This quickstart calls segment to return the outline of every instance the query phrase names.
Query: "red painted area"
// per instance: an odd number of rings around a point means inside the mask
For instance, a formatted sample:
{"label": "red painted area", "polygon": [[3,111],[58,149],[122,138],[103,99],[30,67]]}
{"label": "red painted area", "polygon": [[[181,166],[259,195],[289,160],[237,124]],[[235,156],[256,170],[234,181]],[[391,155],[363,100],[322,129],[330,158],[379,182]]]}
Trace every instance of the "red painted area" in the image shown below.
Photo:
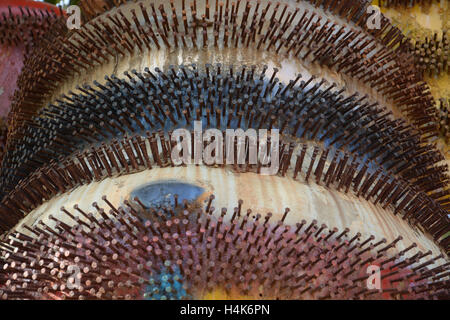
{"label": "red painted area", "polygon": [[[8,7],[9,5],[11,8],[11,12],[14,14],[20,15],[21,13],[19,7],[26,7],[43,10],[53,10],[59,17],[60,13],[60,9],[55,6],[47,3],[28,0],[2,0],[0,3],[0,15],[2,11],[3,12],[7,13],[9,12]],[[65,15],[65,13],[63,10],[63,14]]]}
{"label": "red painted area", "polygon": [[[382,290],[394,288],[399,288],[400,286],[407,289],[410,285],[414,284],[413,278],[405,279],[400,282],[392,283],[391,282],[392,279],[404,277],[411,275],[411,270],[407,268],[392,268],[384,266],[385,269],[381,268],[380,272],[381,276],[381,288]],[[370,265],[374,265],[380,267],[380,263],[374,262],[376,263],[367,264],[362,267],[361,270],[366,271]],[[383,299],[387,299],[387,300],[391,299],[389,292],[383,292],[381,295]],[[394,275],[389,276],[391,273],[396,271],[400,271]],[[364,275],[364,273],[361,274]]]}
{"label": "red painted area", "polygon": [[6,117],[10,109],[10,102],[16,88],[17,79],[23,66],[23,48],[19,47],[6,47],[0,46],[0,117]]}
{"label": "red painted area", "polygon": [[[23,66],[23,55],[24,51],[22,47],[6,47],[0,46],[0,117],[6,117],[10,109],[10,102],[16,88],[16,82],[19,74]],[[54,11],[56,15],[60,16],[62,12],[65,16],[65,12],[53,5],[45,3],[28,0],[1,0],[0,5],[0,14],[5,12],[8,16],[10,12],[14,15],[21,15],[22,13],[19,7],[28,7],[31,9],[46,10],[50,10]],[[27,12],[23,9],[24,12]]]}

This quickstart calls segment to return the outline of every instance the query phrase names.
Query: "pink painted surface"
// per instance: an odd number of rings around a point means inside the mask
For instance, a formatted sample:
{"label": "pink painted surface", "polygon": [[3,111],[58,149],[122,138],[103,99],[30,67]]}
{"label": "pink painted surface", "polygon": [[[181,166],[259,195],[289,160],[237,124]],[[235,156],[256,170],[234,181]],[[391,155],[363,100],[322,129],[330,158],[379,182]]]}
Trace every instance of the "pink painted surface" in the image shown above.
{"label": "pink painted surface", "polygon": [[54,10],[57,15],[61,15],[59,10],[56,6],[49,4],[46,3],[29,0],[0,0],[0,13],[3,12],[8,13],[8,6],[12,7],[11,8],[11,12],[14,14],[20,15],[21,13],[19,7],[27,7],[42,10]]}
{"label": "pink painted surface", "polygon": [[[0,46],[0,117],[6,117],[10,109],[11,99],[16,88],[16,82],[21,70],[23,66],[23,55],[24,51],[22,47],[16,47]],[[4,12],[7,16],[10,12],[14,15],[21,15],[20,7],[28,7],[32,9],[45,10],[53,10],[58,15],[60,15],[60,10],[54,5],[28,0],[0,0],[0,14]]]}
{"label": "pink painted surface", "polygon": [[8,47],[0,46],[0,117],[6,117],[10,109],[11,99],[14,93],[16,86],[17,79],[23,66],[23,48],[19,47]]}

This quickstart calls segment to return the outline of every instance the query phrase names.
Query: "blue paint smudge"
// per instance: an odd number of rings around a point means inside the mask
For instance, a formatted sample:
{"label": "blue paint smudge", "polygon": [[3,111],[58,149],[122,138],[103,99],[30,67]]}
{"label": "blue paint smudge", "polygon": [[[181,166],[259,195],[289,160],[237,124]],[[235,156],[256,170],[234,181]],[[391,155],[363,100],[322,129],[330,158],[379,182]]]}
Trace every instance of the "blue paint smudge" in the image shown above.
{"label": "blue paint smudge", "polygon": [[167,181],[151,183],[132,191],[131,195],[132,199],[137,196],[146,208],[155,207],[170,206],[174,205],[174,195],[178,194],[178,202],[181,203],[185,200],[191,202],[196,200],[205,190],[202,188],[193,184],[183,182],[179,182],[175,180],[167,180]]}
{"label": "blue paint smudge", "polygon": [[187,292],[184,285],[184,280],[182,274],[177,266],[172,267],[173,271],[168,270],[172,263],[168,260],[166,260],[162,269],[160,273],[155,275],[149,279],[150,284],[145,287],[145,291],[143,295],[144,299],[149,300],[170,300],[193,299]]}

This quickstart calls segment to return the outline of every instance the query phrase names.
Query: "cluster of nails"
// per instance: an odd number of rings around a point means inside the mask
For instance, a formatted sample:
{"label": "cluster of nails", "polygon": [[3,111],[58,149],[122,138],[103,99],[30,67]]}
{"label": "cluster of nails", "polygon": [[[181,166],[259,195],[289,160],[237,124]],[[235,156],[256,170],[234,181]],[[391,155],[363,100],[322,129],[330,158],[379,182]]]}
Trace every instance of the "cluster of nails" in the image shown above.
{"label": "cluster of nails", "polygon": [[[317,183],[346,193],[351,190],[355,195],[373,203],[382,205],[385,209],[389,207],[395,212],[414,225],[421,225],[447,252],[450,244],[449,238],[442,238],[449,230],[447,211],[441,208],[423,192],[418,192],[404,180],[399,180],[387,175],[380,169],[375,170],[373,164],[364,162],[350,154],[337,149],[320,147],[315,144],[299,143],[282,141],[279,146],[280,157],[278,175],[282,177],[286,176],[308,182],[313,175]],[[37,170],[28,178],[22,181],[2,202],[1,228],[7,230],[33,209],[56,195],[68,192],[78,186],[122,174],[127,174],[157,167],[175,167],[171,155],[176,142],[171,137],[171,131],[167,136],[162,131],[151,134],[148,131],[146,137],[137,135],[119,140],[115,139],[98,147],[87,150],[61,162],[51,161],[49,165]],[[248,172],[261,173],[261,164],[249,164],[247,156],[245,163],[240,165],[235,160],[233,165],[221,164],[212,166],[227,167],[238,172]],[[250,149],[246,140],[246,150]],[[233,141],[237,149],[237,140]],[[268,142],[270,149],[270,138]]]}
{"label": "cluster of nails", "polygon": [[443,3],[443,1],[441,0],[378,0],[378,5],[381,7],[397,7],[410,8],[416,5],[425,6],[429,6],[433,4],[434,3]]}
{"label": "cluster of nails", "polygon": [[[228,47],[246,48],[250,46],[260,50],[274,51],[278,54],[299,57],[306,61],[321,64],[357,79],[386,96],[411,118],[413,123],[428,140],[438,134],[434,117],[434,102],[426,86],[416,74],[411,72],[412,65],[408,65],[408,40],[384,18],[379,30],[361,31],[337,24],[306,10],[302,13],[300,9],[289,10],[287,4],[268,4],[264,7],[258,3],[246,2],[244,10],[240,0],[236,3],[220,3],[212,10],[206,2],[205,12],[198,13],[196,1],[190,3],[190,11],[182,3],[182,12],[178,12],[172,0],[169,10],[162,4],[156,9],[152,1],[148,8],[138,1],[138,10],[130,9],[131,20],[120,10],[97,17],[69,36],[54,37],[53,41],[42,41],[41,45],[25,63],[25,72],[21,74],[12,107],[10,135],[14,144],[16,134],[20,136],[20,123],[29,121],[32,114],[41,107],[47,97],[63,82],[75,75],[112,61],[118,56],[122,57],[160,49],[194,48],[199,49],[210,46],[222,50]],[[369,17],[366,13],[359,14],[361,7],[353,1],[343,1],[338,4],[326,0],[315,2],[315,6],[322,6],[327,10],[355,21],[361,27]]]}
{"label": "cluster of nails", "polygon": [[[380,30],[368,31],[375,40],[358,31],[338,25],[307,11],[291,10],[279,3],[264,8],[247,1],[242,12],[240,2],[217,3],[211,12],[208,0],[201,15],[194,0],[188,14],[183,0],[181,16],[171,0],[171,14],[164,6],[147,8],[139,1],[140,12],[131,11],[132,22],[121,11],[103,16],[66,38],[63,26],[51,30],[25,63],[25,73],[21,76],[13,107],[11,137],[2,175],[2,184],[10,193],[2,202],[1,229],[7,230],[27,213],[47,199],[91,181],[159,166],[173,166],[170,157],[172,128],[191,125],[195,118],[220,129],[232,127],[279,127],[284,135],[326,143],[326,147],[286,142],[280,145],[280,175],[309,180],[313,174],[318,182],[347,192],[351,189],[359,196],[394,209],[394,213],[423,227],[448,251],[450,237],[442,239],[449,229],[446,167],[434,165],[443,158],[432,146],[419,146],[423,140],[404,123],[391,120],[385,110],[355,95],[345,98],[333,91],[335,84],[325,89],[313,77],[297,86],[300,76],[286,85],[279,83],[275,71],[269,79],[254,79],[255,68],[224,72],[222,66],[206,67],[206,75],[197,69],[165,72],[126,73],[127,79],[107,78],[106,84],[96,83],[77,88],[83,93],[65,96],[33,118],[34,112],[59,85],[70,77],[109,62],[117,55],[121,57],[156,49],[250,47],[291,55],[332,68],[368,84],[402,107],[427,140],[436,136],[433,101],[419,75],[410,73],[407,39],[384,19]],[[347,228],[340,235],[335,228],[324,234],[325,225],[299,223],[295,232],[285,222],[289,209],[278,224],[260,222],[261,215],[241,214],[241,202],[230,219],[223,210],[219,219],[214,218],[210,199],[204,211],[195,211],[186,204],[149,211],[161,220],[142,222],[138,213],[148,210],[137,202],[116,209],[104,198],[110,209],[109,215],[95,203],[96,214],[86,213],[77,206],[77,215],[64,209],[63,213],[77,224],[72,226],[54,217],[46,224],[11,234],[9,240],[1,244],[3,264],[0,259],[0,297],[5,298],[138,298],[159,293],[158,285],[166,291],[184,289],[197,296],[221,286],[229,293],[260,294],[269,297],[297,298],[305,296],[317,298],[448,298],[448,263],[429,269],[442,256],[420,263],[430,252],[402,258],[414,245],[393,256],[385,255],[401,238],[375,251],[386,240],[372,243],[373,236],[359,244],[359,234],[346,241]],[[368,17],[355,1],[318,0],[309,2],[364,27]],[[365,285],[365,267],[372,262],[382,265],[385,285],[382,292],[369,290]],[[163,285],[157,276],[167,271],[183,275]],[[24,32],[12,33],[1,37],[14,44],[24,37]],[[258,165],[242,164],[233,170],[258,172]],[[83,272],[74,277],[69,266],[78,265]],[[366,154],[374,163],[359,160]],[[331,103],[335,111],[326,113]],[[26,127],[16,126],[25,119]],[[80,279],[82,286],[72,287]]]}
{"label": "cluster of nails", "polygon": [[53,11],[34,9],[36,8],[19,7],[20,15],[14,13],[10,7],[8,7],[8,13],[2,12],[0,18],[0,44],[7,46],[23,46],[27,52],[30,52],[32,47],[42,38],[48,36],[49,33],[54,34],[62,34],[66,32],[65,23],[66,25],[61,9],[60,10],[59,15]]}
{"label": "cluster of nails", "polygon": [[[402,236],[387,244],[386,238],[376,242],[374,235],[360,241],[361,233],[351,236],[348,228],[341,232],[336,228],[328,229],[325,224],[319,225],[315,220],[308,224],[304,219],[293,227],[285,222],[291,211],[287,208],[279,221],[271,221],[271,212],[264,216],[242,208],[242,200],[230,213],[224,208],[219,212],[212,206],[214,196],[208,197],[202,210],[186,202],[180,204],[176,195],[172,207],[146,208],[138,198],[117,208],[103,195],[104,208],[93,202],[94,212],[87,212],[75,204],[76,213],[61,207],[61,218],[50,216],[48,222],[31,227],[24,224],[23,232],[17,231],[10,234],[7,240],[1,243],[0,297],[4,299],[122,299],[161,298],[161,289],[165,294],[184,289],[190,296],[199,297],[213,290],[222,289],[229,294],[288,299],[310,298],[321,299],[444,299],[449,297],[448,275],[449,263],[441,264],[435,263],[444,256],[424,259],[432,253],[412,252],[416,245],[412,244],[401,251],[396,248]],[[381,267],[382,289],[373,291],[367,287],[367,279],[371,276],[365,271],[370,264]],[[176,277],[166,277],[161,281],[161,274],[176,274]],[[142,215],[153,216],[148,220],[142,220]]]}
{"label": "cluster of nails", "polygon": [[349,148],[350,152],[368,156],[389,171],[413,183],[421,190],[428,192],[433,199],[446,198],[447,167],[438,164],[443,158],[434,145],[425,145],[419,134],[403,120],[391,120],[391,113],[381,106],[355,94],[348,97],[343,96],[344,89],[335,92],[336,84],[322,88],[326,82],[313,76],[305,81],[299,75],[287,85],[279,82],[276,68],[269,79],[265,77],[266,66],[258,76],[256,66],[237,69],[232,66],[223,67],[219,64],[213,67],[207,64],[203,72],[194,65],[190,67],[180,66],[178,70],[172,66],[165,73],[155,67],[156,75],[145,67],[145,73],[125,72],[126,78],[121,80],[115,76],[107,77],[104,85],[94,81],[93,86],[87,85],[78,88],[82,93],[77,95],[69,91],[70,96],[64,95],[42,110],[32,120],[35,125],[22,128],[17,134],[13,145],[9,148],[5,157],[0,181],[5,194],[36,169],[54,159],[69,156],[86,144],[100,143],[118,135],[142,133],[146,131],[169,130],[177,127],[192,126],[193,120],[204,120],[207,126],[219,129],[232,128],[280,128],[280,132],[303,139],[318,140],[342,148]]}
{"label": "cluster of nails", "polygon": [[426,38],[424,41],[418,40],[414,42],[414,52],[416,59],[416,64],[422,72],[430,77],[435,76],[439,76],[442,74],[449,74],[450,68],[448,57],[450,52],[447,31],[443,29],[441,37],[436,32],[430,39]]}
{"label": "cluster of nails", "polygon": [[[299,75],[287,85],[278,82],[276,70],[266,79],[267,66],[259,71],[255,66],[236,69],[232,66],[225,67],[219,64],[215,66],[206,65],[204,70],[191,66],[170,67],[167,73],[155,68],[155,74],[146,68],[145,73],[125,72],[126,78],[107,77],[104,85],[94,81],[96,88],[86,85],[77,88],[83,93],[66,95],[40,112],[33,120],[39,126],[26,128],[16,150],[8,150],[3,163],[2,187],[4,192],[11,191],[2,203],[2,210],[11,214],[2,219],[3,228],[7,227],[46,199],[82,183],[129,171],[129,167],[135,170],[168,164],[173,165],[172,161],[161,161],[159,153],[168,158],[174,144],[169,137],[161,146],[155,142],[177,127],[192,127],[194,120],[202,120],[207,126],[223,130],[229,128],[279,128],[282,135],[319,142],[332,147],[347,150],[352,154],[354,169],[343,182],[342,188],[347,191],[360,170],[359,178],[373,175],[362,194],[369,199],[382,190],[383,200],[401,185],[403,190],[392,201],[403,204],[398,212],[409,207],[406,216],[423,225],[438,242],[449,224],[446,212],[448,205],[446,184],[448,179],[445,166],[433,165],[442,160],[442,155],[431,146],[420,147],[420,138],[401,121],[389,119],[390,113],[356,94],[346,98],[341,95],[343,89],[338,91],[335,84],[322,89],[325,82],[313,76],[305,81]],[[280,173],[284,175],[294,155],[293,146],[286,148],[287,155],[282,154]],[[373,163],[358,159],[362,155],[369,156]],[[88,149],[82,156],[74,157],[81,149]],[[35,187],[48,179],[46,188]],[[363,169],[362,164],[375,169],[367,172]],[[347,157],[341,166],[350,168]],[[124,140],[112,141],[119,135],[124,135]],[[90,148],[97,147],[103,143],[103,147],[92,152]],[[373,183],[377,187],[367,196]],[[385,173],[400,178],[388,178]]]}
{"label": "cluster of nails", "polygon": [[2,160],[4,155],[6,152],[6,148],[7,132],[6,119],[0,117],[0,164]]}
{"label": "cluster of nails", "polygon": [[448,143],[450,140],[450,129],[449,108],[449,101],[450,100],[441,98],[440,101],[440,105],[438,109],[439,129],[441,135],[445,140]]}

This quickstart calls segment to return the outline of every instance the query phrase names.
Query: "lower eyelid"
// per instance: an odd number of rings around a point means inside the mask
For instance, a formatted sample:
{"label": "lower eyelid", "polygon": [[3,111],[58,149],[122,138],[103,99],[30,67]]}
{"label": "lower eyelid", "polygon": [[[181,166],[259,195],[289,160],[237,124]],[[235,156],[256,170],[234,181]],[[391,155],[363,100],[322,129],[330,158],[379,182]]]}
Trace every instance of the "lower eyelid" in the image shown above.
{"label": "lower eyelid", "polygon": [[[301,219],[325,221],[330,225],[342,229],[349,225],[346,221],[352,221],[353,231],[359,231],[364,235],[373,234],[380,238],[385,237],[393,241],[393,235],[400,234],[411,242],[421,243],[425,249],[435,250],[436,246],[432,241],[417,234],[402,219],[396,219],[397,223],[391,223],[390,212],[375,209],[367,202],[350,194],[343,196],[338,192],[311,184],[307,187],[303,184],[288,178],[281,177],[261,176],[250,174],[231,174],[217,168],[202,167],[198,168],[179,167],[175,168],[156,168],[129,175],[112,178],[82,186],[66,194],[61,195],[43,204],[28,215],[21,223],[34,223],[42,219],[45,223],[54,224],[48,218],[49,214],[60,217],[60,208],[63,206],[78,215],[77,211],[71,210],[74,204],[78,204],[82,210],[98,215],[92,205],[94,201],[108,213],[110,208],[99,200],[105,194],[114,206],[122,206],[124,199],[132,202],[135,196],[141,197],[144,205],[165,203],[156,199],[160,196],[172,198],[177,193],[181,205],[183,197],[201,207],[211,194],[220,192],[221,196],[215,202],[214,214],[219,217],[221,208],[228,207],[230,202],[237,202],[239,198],[250,204],[260,214],[271,212],[280,220],[286,206],[292,210],[286,222],[293,225]],[[69,225],[74,223],[70,218],[62,217]]]}

